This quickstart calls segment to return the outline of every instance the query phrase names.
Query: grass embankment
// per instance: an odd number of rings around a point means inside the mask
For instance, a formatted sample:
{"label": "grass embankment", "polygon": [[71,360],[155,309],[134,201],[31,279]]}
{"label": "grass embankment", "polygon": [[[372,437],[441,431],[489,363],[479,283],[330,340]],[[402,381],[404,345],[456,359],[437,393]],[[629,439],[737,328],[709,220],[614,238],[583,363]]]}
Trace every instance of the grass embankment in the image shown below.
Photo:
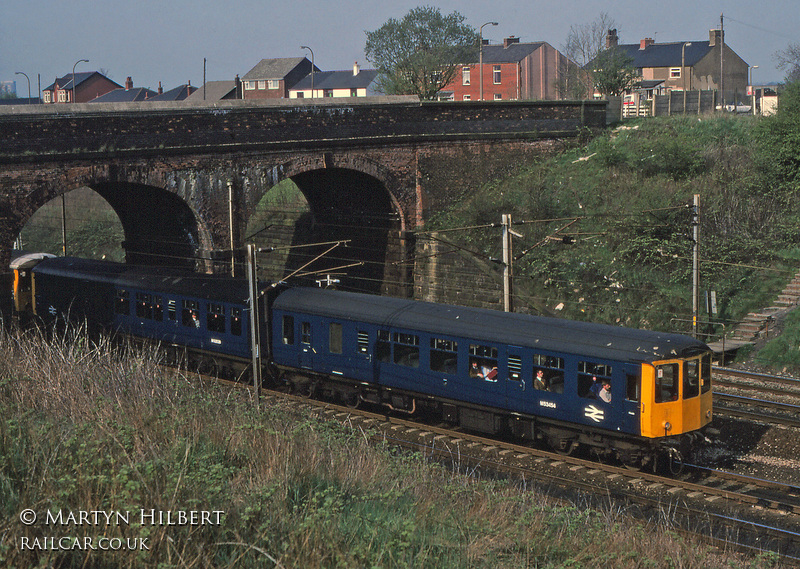
{"label": "grass embankment", "polygon": [[[561,505],[512,482],[492,481],[459,474],[416,455],[396,454],[390,448],[371,445],[364,434],[280,408],[254,409],[247,391],[202,385],[188,375],[165,373],[151,353],[116,354],[105,345],[95,346],[71,337],[48,343],[37,337],[2,334],[0,344],[0,567],[434,567],[670,567],[701,568],[740,566],[737,560],[676,537],[658,520],[645,525],[630,520],[616,508],[599,511]],[[200,524],[159,525],[159,512],[171,512],[173,524],[182,511],[225,512]],[[753,560],[751,567],[770,567],[770,559]],[[88,550],[84,538],[104,549]]]}

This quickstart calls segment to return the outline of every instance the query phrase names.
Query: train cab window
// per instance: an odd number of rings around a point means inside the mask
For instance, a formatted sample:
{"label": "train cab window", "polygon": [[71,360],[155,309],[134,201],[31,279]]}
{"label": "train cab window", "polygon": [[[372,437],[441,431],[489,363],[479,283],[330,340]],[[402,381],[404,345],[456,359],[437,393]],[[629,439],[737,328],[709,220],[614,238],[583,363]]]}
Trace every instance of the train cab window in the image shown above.
{"label": "train cab window", "polygon": [[419,368],[419,336],[411,334],[395,332],[393,337],[394,343],[394,363],[400,365],[416,368]]}
{"label": "train cab window", "polygon": [[626,400],[636,402],[640,401],[641,393],[641,384],[639,375],[630,374],[626,374]]}
{"label": "train cab window", "polygon": [[496,347],[480,345],[471,345],[469,347],[469,372],[471,377],[480,378],[486,381],[494,382],[498,381],[498,352]]}
{"label": "train cab window", "polygon": [[232,335],[241,336],[242,334],[242,325],[241,308],[231,308],[230,315],[230,330]]}
{"label": "train cab window", "polygon": [[282,318],[282,340],[284,345],[293,345],[295,342],[295,338],[294,317],[289,315],[284,315]]}
{"label": "train cab window", "polygon": [[300,336],[301,336],[300,340],[302,344],[310,345],[312,341],[311,332],[311,322],[302,322],[301,325]]}
{"label": "train cab window", "polygon": [[391,353],[390,332],[383,330],[379,330],[377,334],[376,353],[376,359],[380,362],[387,363],[391,361]]}
{"label": "train cab window", "polygon": [[224,333],[226,328],[225,323],[225,309],[223,305],[213,303],[209,303],[207,306],[207,329],[211,332]]}
{"label": "train cab window", "polygon": [[363,354],[369,354],[369,336],[368,332],[364,331],[358,331],[357,336],[357,347],[358,353]]}
{"label": "train cab window", "polygon": [[553,392],[554,393],[563,393],[564,389],[564,362],[563,358],[541,354],[534,354],[533,359],[533,383],[534,389]]}
{"label": "train cab window", "polygon": [[117,290],[117,294],[115,302],[115,314],[130,315],[130,305],[129,292],[125,290],[121,289]]}
{"label": "train cab window", "polygon": [[173,299],[169,299],[167,302],[167,311],[168,319],[172,321],[177,321],[177,316],[176,301]]}
{"label": "train cab window", "polygon": [[659,403],[678,400],[679,378],[679,364],[675,363],[656,366],[655,383],[655,402]]}
{"label": "train cab window", "polygon": [[154,321],[163,322],[163,312],[164,314],[162,297],[158,296],[153,296],[152,313]]}
{"label": "train cab window", "polygon": [[448,374],[456,374],[457,370],[457,342],[438,338],[430,338],[430,370]]}
{"label": "train cab window", "polygon": [[577,392],[580,397],[600,399],[600,392],[605,382],[609,382],[612,374],[612,367],[608,365],[598,363],[578,361],[578,379]]}
{"label": "train cab window", "polygon": [[197,301],[187,300],[183,300],[182,315],[182,324],[185,326],[195,328],[200,328],[199,309],[199,304]]}
{"label": "train cab window", "polygon": [[335,354],[343,354],[343,338],[342,325],[339,323],[329,323],[329,352]]}
{"label": "train cab window", "polygon": [[705,354],[701,360],[701,392],[706,393],[711,390],[711,369],[712,365],[711,360],[711,354]]}
{"label": "train cab window", "polygon": [[698,396],[700,391],[700,360],[694,359],[683,362],[683,398],[687,399]]}

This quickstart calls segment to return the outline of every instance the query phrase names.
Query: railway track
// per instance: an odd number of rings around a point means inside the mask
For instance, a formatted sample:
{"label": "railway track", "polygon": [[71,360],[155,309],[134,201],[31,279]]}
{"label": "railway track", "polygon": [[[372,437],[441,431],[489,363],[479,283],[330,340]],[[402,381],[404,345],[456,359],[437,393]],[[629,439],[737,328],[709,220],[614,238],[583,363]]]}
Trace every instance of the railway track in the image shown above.
{"label": "railway track", "polygon": [[727,548],[734,546],[746,551],[752,548],[774,551],[788,561],[796,559],[800,562],[800,487],[687,464],[686,473],[676,477],[634,471],[612,464],[605,464],[579,456],[568,456],[514,442],[487,438],[436,424],[430,424],[367,409],[358,409],[274,391],[265,391],[264,404],[290,404],[302,412],[340,423],[379,443],[405,448],[429,459],[447,464],[456,472],[468,475],[507,476],[526,486],[535,486],[551,494],[563,495],[572,500],[586,500],[588,495],[600,505],[608,503],[609,499],[625,505],[627,510],[646,519],[668,516],[676,529],[699,536],[712,543],[724,543]]}

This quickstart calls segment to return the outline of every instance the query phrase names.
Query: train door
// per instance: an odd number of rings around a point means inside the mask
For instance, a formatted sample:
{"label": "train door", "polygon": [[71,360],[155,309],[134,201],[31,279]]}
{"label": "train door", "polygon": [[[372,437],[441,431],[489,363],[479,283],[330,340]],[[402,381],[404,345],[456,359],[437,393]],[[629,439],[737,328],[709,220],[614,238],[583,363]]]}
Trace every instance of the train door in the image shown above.
{"label": "train door", "polygon": [[312,325],[310,321],[301,321],[300,324],[299,352],[298,356],[299,360],[298,363],[300,368],[307,369],[313,369],[314,363],[314,353],[312,333]]}
{"label": "train door", "polygon": [[506,389],[506,393],[508,401],[509,409],[516,412],[523,412],[528,411],[527,401],[531,399],[532,395],[531,387],[524,374],[523,369],[523,365],[522,348],[510,346],[508,349],[507,364]]}
{"label": "train door", "polygon": [[640,434],[640,419],[641,387],[641,366],[637,365],[625,365],[620,367],[622,368],[622,378],[624,382],[624,392],[620,393],[621,414],[619,417],[621,427],[623,431],[629,433]]}

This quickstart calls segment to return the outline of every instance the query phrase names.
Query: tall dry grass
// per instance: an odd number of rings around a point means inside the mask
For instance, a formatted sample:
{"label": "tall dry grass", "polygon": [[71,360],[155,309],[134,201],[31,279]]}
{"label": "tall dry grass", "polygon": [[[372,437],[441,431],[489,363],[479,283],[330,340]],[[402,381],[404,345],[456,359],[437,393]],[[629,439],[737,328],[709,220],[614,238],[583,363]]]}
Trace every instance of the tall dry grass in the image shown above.
{"label": "tall dry grass", "polygon": [[[255,410],[247,391],[202,384],[197,377],[160,368],[158,351],[114,348],[107,340],[90,341],[78,330],[47,339],[36,333],[0,333],[0,566],[9,567],[437,567],[725,567],[738,560],[671,536],[667,523],[636,524],[616,508],[565,507],[517,484],[468,476],[415,455],[403,454],[370,442],[367,435],[277,406]],[[107,551],[79,549],[42,550],[21,547],[37,538],[66,536],[134,540],[148,549]],[[142,511],[223,511],[219,524],[153,525],[134,515]],[[45,524],[46,513],[132,512],[129,523]],[[36,523],[24,526],[19,515],[29,507],[39,515]],[[751,567],[769,567],[770,559],[753,560]]]}

